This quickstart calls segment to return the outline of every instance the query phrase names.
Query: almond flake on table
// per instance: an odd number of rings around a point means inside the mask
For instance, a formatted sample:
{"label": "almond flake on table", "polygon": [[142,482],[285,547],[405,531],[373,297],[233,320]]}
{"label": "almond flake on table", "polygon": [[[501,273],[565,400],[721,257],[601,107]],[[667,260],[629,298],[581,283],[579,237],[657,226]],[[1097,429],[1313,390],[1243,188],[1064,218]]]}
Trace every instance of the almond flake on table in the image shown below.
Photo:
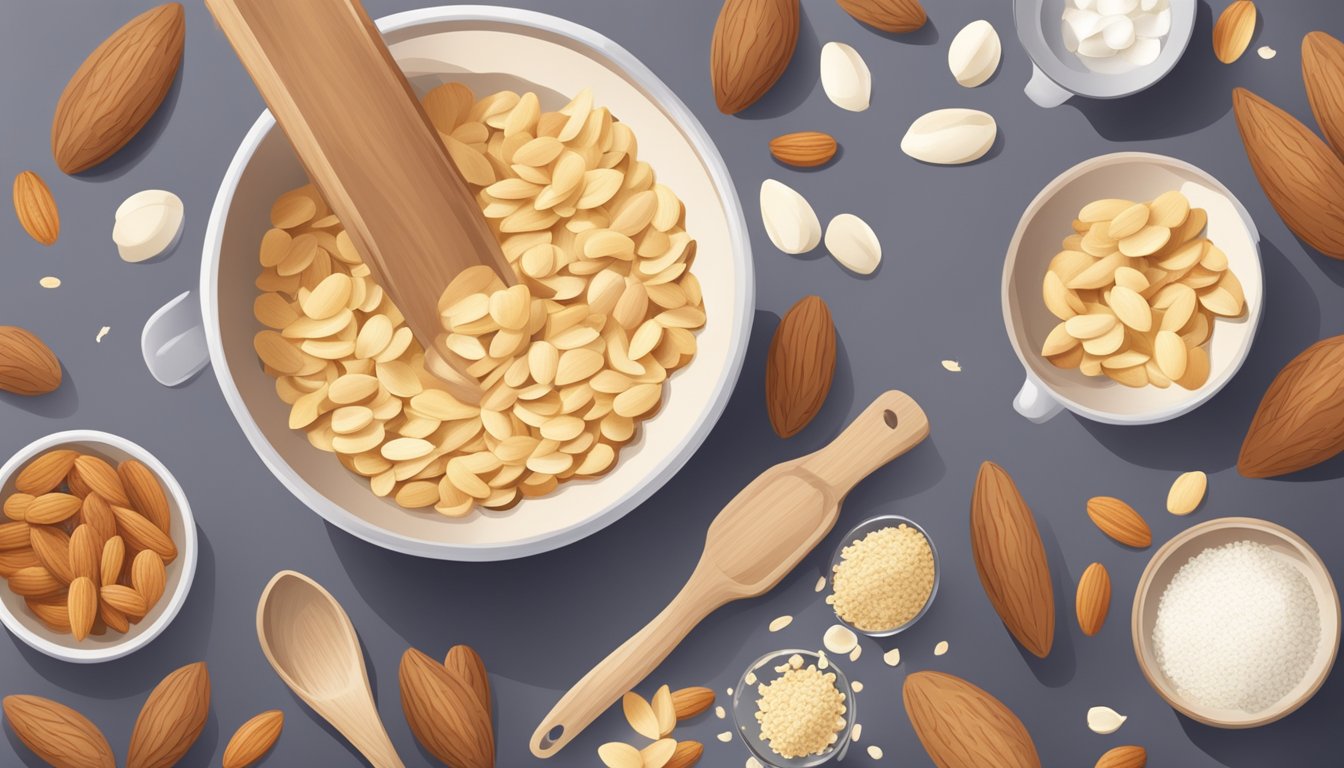
{"label": "almond flake on table", "polygon": [[871,745],[867,747],[867,752],[872,759],[879,760],[883,757],[883,751],[876,745]]}
{"label": "almond flake on table", "polygon": [[946,654],[949,649],[949,642],[944,640],[937,643],[934,650],[935,656],[941,656]]}
{"label": "almond flake on table", "polygon": [[855,723],[852,729],[850,740],[855,743],[859,742],[862,732],[862,723]]}
{"label": "almond flake on table", "polygon": [[793,621],[793,617],[790,615],[784,615],[776,618],[770,622],[768,628],[771,633],[777,632],[782,630],[789,626]]}
{"label": "almond flake on table", "polygon": [[862,692],[864,686],[860,681],[854,680],[851,685],[852,690],[856,693]]}
{"label": "almond flake on table", "polygon": [[39,281],[39,285],[44,288],[53,289],[58,287],[63,283],[59,278],[52,276],[44,276]]}
{"label": "almond flake on table", "polygon": [[949,359],[941,360],[941,364],[944,369],[950,372],[961,372],[962,369],[960,363],[954,360]]}
{"label": "almond flake on table", "polygon": [[721,705],[715,707],[715,714],[718,719],[726,719],[726,712],[725,708]]}
{"label": "almond flake on table", "polygon": [[827,581],[825,576],[821,576],[818,580],[814,589],[814,591],[819,593],[825,589]]}
{"label": "almond flake on table", "polygon": [[102,326],[98,332],[95,338],[95,343],[100,343],[103,339],[110,331],[110,326]]}
{"label": "almond flake on table", "polygon": [[894,648],[883,655],[883,659],[886,664],[893,667],[899,665],[900,661],[900,651],[898,648]]}
{"label": "almond flake on table", "polygon": [[856,644],[849,654],[849,660],[852,662],[856,662],[860,656],[862,652],[862,647]]}
{"label": "almond flake on table", "polygon": [[1268,60],[1274,58],[1278,52],[1274,48],[1267,46],[1260,46],[1257,50],[1257,54],[1263,59]]}
{"label": "almond flake on table", "polygon": [[721,742],[726,743],[731,742],[732,738],[732,733],[729,731],[718,733],[716,738]]}

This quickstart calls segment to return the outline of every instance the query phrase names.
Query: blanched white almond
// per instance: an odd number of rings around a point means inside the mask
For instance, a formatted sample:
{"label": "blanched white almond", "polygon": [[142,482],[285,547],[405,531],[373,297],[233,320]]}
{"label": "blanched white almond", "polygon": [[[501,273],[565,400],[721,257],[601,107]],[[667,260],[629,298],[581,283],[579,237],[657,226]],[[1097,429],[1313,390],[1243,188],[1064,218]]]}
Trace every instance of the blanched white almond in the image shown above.
{"label": "blanched white almond", "polygon": [[1109,292],[1108,304],[1117,317],[1121,322],[1137,331],[1146,332],[1152,328],[1152,317],[1150,307],[1140,294],[1132,289],[1116,284]]}
{"label": "blanched white almond", "polygon": [[1107,735],[1116,732],[1128,718],[1108,707],[1100,706],[1088,709],[1087,720],[1089,729],[1098,734]]}
{"label": "blanched white almond", "polygon": [[819,219],[811,206],[803,196],[783,183],[773,179],[765,179],[760,188],[760,206],[763,223],[768,236],[775,247],[787,254],[801,254],[812,250],[819,244],[822,234]]}
{"label": "blanched white almond", "polygon": [[957,108],[932,111],[917,118],[907,131],[901,142],[901,150],[911,157],[924,162],[935,164],[961,164],[971,162],[983,156],[993,144],[997,133],[997,127],[993,117],[981,111]]}
{"label": "blanched white almond", "polygon": [[957,82],[963,86],[973,88],[987,81],[998,68],[1001,56],[1001,43],[996,31],[990,22],[982,19],[972,22],[959,31],[949,47],[948,58],[949,67]]}
{"label": "blanched white almond", "polygon": [[1156,335],[1154,342],[1154,357],[1157,364],[1164,375],[1171,380],[1178,381],[1185,375],[1188,362],[1188,349],[1182,338],[1174,332],[1169,330],[1161,330]]}
{"label": "blanched white almond", "polygon": [[118,208],[112,236],[121,258],[128,262],[140,262],[157,257],[170,247],[178,237],[183,225],[184,213],[182,202],[175,194],[161,190],[148,190],[130,197]]}
{"label": "blanched white almond", "polygon": [[844,213],[836,216],[829,222],[825,234],[825,244],[828,251],[844,267],[858,274],[867,275],[876,270],[881,260],[881,245],[874,232],[868,224],[853,214]]}
{"label": "blanched white almond", "polygon": [[1079,339],[1085,340],[1099,337],[1111,330],[1115,326],[1117,321],[1115,315],[1098,313],[1091,313],[1076,316],[1065,321],[1065,326],[1069,334]]}
{"label": "blanched white almond", "polygon": [[820,77],[824,92],[833,103],[845,110],[858,112],[866,110],[870,105],[871,74],[863,59],[854,48],[844,43],[829,42],[822,48],[820,63]]}

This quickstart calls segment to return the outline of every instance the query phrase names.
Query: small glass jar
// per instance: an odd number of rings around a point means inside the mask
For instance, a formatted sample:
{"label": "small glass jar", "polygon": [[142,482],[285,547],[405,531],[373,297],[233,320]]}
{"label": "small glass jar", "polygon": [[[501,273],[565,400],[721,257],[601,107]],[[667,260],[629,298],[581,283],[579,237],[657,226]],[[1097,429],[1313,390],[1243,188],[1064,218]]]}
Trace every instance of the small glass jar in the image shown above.
{"label": "small glass jar", "polygon": [[842,561],[843,550],[858,540],[875,531],[886,528],[893,528],[904,524],[920,533],[928,543],[932,554],[934,571],[933,582],[930,592],[922,608],[910,620],[895,628],[880,630],[866,630],[853,625],[837,613],[837,619],[844,625],[861,634],[871,637],[888,637],[899,633],[911,627],[925,615],[933,603],[938,591],[941,571],[938,552],[933,540],[924,528],[908,518],[897,515],[882,515],[863,521],[847,532],[833,555],[827,575],[829,588],[828,595],[833,594],[834,588],[835,569]]}
{"label": "small glass jar", "polygon": [[[733,692],[732,711],[738,735],[756,759],[768,768],[813,768],[843,757],[847,750],[856,716],[855,697],[848,679],[841,669],[827,656],[822,672],[835,674],[835,687],[844,697],[845,711],[843,717],[846,723],[832,745],[823,753],[797,758],[785,758],[776,753],[760,737],[760,725],[756,719],[758,694],[756,686],[773,681],[778,674],[774,668],[786,664],[794,654],[802,657],[804,666],[816,665],[820,668],[823,663],[821,655],[815,651],[795,649],[785,649],[766,654],[755,661],[745,670]],[[749,674],[755,676],[755,683],[747,682]]]}

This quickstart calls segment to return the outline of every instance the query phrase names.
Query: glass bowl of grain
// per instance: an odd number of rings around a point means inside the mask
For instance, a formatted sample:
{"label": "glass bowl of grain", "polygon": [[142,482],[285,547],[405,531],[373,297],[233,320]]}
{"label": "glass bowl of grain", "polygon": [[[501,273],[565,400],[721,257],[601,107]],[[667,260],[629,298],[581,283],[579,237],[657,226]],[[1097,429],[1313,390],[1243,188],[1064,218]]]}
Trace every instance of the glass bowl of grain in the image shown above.
{"label": "glass bowl of grain", "polygon": [[773,768],[810,768],[843,758],[848,747],[856,715],[854,694],[848,678],[829,658],[815,651],[795,649],[785,649],[766,654],[750,664],[733,690],[732,709],[737,734],[760,764]]}
{"label": "glass bowl of grain", "polygon": [[914,521],[900,515],[882,515],[867,520],[857,525],[844,536],[832,559],[829,577],[830,590],[826,598],[841,622],[855,631],[871,637],[887,637],[906,630],[922,618],[933,603],[940,581],[939,557],[932,539],[922,527]]}

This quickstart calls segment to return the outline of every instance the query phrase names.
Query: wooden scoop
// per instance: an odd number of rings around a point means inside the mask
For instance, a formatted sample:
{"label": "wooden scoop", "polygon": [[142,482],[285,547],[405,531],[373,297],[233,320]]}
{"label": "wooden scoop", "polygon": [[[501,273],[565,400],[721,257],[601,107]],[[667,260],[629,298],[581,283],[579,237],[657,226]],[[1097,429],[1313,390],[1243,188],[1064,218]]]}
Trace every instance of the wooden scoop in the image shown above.
{"label": "wooden scoop", "polygon": [[285,684],[298,696],[345,737],[376,768],[405,768],[384,728],[375,705],[358,637],[347,615],[332,595],[306,575],[286,570],[276,574],[263,591],[257,610],[258,639],[265,656]]}
{"label": "wooden scoop", "polygon": [[901,392],[889,391],[879,396],[831,443],[815,453],[769,468],[732,499],[711,524],[702,557],[684,588],[656,618],[594,668],[561,699],[534,733],[530,746],[535,757],[551,757],[658,666],[703,619],[726,602],[765,594],[796,566],[834,528],[844,496],[863,478],[921,442],[929,433],[928,419],[915,401]]}
{"label": "wooden scoop", "polygon": [[320,193],[341,220],[353,244],[374,277],[401,310],[412,333],[426,350],[426,366],[460,397],[476,403],[482,395],[478,383],[465,371],[466,361],[441,357],[435,340],[442,332],[437,301],[450,280],[469,267],[487,264],[509,286],[517,280],[466,183],[448,155],[412,89],[358,0],[205,0],[208,7],[238,55]]}

